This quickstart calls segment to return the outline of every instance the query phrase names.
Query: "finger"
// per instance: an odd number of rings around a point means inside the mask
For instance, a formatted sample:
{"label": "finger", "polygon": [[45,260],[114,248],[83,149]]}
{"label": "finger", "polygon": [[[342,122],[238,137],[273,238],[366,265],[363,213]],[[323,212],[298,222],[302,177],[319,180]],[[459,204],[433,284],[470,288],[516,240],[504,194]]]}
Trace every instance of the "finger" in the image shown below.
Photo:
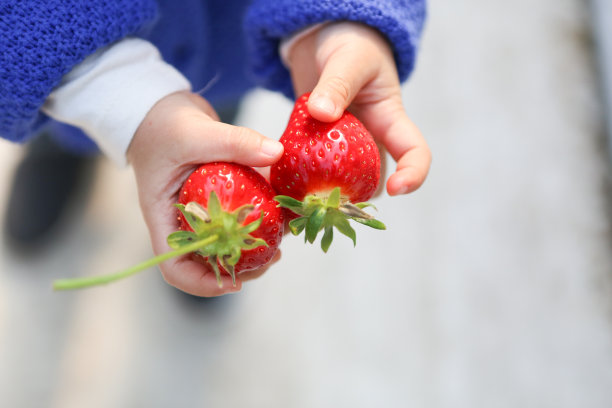
{"label": "finger", "polygon": [[214,272],[210,266],[199,262],[194,261],[188,256],[184,256],[170,261],[160,266],[163,276],[167,283],[185,292],[196,296],[207,297],[212,297],[240,291],[242,286],[242,282],[240,278],[236,277],[236,284],[234,287],[231,276],[221,271],[221,286],[219,286]]}
{"label": "finger", "polygon": [[398,163],[397,169],[389,178],[386,185],[388,194],[393,195],[408,194],[418,189],[424,182],[427,176],[431,161],[431,154],[428,148],[416,147],[406,153]]}
{"label": "finger", "polygon": [[431,152],[421,132],[405,113],[399,97],[395,97],[370,105],[356,106],[354,110],[357,116],[361,118],[364,124],[378,141],[386,148],[397,163],[396,171],[390,176],[386,184],[387,192],[391,195],[407,194],[419,188],[426,179],[431,163]]}
{"label": "finger", "polygon": [[350,47],[344,47],[330,55],[324,65],[319,81],[311,93],[308,103],[309,112],[315,119],[327,122],[339,119],[342,114],[365,84],[374,78],[377,68],[376,60],[369,58],[363,58],[363,54],[356,51]]}
{"label": "finger", "polygon": [[390,176],[387,182],[387,190],[390,195],[395,195],[411,193],[420,187],[424,182],[428,174],[432,159],[430,150],[424,138],[419,130],[409,118],[404,114],[391,126],[387,132],[384,144],[387,148],[397,163],[396,171]]}
{"label": "finger", "polygon": [[268,181],[270,181],[270,174],[271,168],[269,167],[254,167],[254,170],[258,172],[261,175]]}
{"label": "finger", "polygon": [[[387,159],[386,148],[381,144],[377,142],[377,147],[379,151],[380,159],[380,174],[383,178],[386,173],[387,169],[387,164],[388,160]],[[379,183],[377,188],[372,198],[376,198],[380,197],[385,189],[384,183]]]}
{"label": "finger", "polygon": [[234,162],[249,166],[263,167],[272,165],[279,159],[283,152],[283,146],[279,141],[268,138],[249,128],[211,121],[206,123],[198,134],[202,137],[193,138],[192,153],[195,158],[201,161],[223,161]]}

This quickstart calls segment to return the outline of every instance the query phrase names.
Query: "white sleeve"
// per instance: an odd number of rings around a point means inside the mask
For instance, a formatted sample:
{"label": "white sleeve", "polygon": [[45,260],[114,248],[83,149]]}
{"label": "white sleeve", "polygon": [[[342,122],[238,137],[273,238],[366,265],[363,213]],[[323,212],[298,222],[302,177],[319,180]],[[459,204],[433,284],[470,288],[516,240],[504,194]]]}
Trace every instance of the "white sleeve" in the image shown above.
{"label": "white sleeve", "polygon": [[174,92],[191,89],[191,85],[183,75],[169,64],[165,63],[156,47],[142,39],[128,38],[97,51],[71,70],[63,79],[61,84],[49,95],[42,109],[44,113],[56,120],[79,127],[94,141],[104,153],[120,166],[127,165],[126,155],[127,149],[138,127],[148,112],[157,101]]}
{"label": "white sleeve", "polygon": [[285,67],[289,67],[288,59],[292,49],[298,41],[315,31],[317,31],[330,23],[328,22],[322,22],[324,23],[319,23],[308,26],[294,33],[290,36],[281,40],[279,47],[279,54],[283,63]]}

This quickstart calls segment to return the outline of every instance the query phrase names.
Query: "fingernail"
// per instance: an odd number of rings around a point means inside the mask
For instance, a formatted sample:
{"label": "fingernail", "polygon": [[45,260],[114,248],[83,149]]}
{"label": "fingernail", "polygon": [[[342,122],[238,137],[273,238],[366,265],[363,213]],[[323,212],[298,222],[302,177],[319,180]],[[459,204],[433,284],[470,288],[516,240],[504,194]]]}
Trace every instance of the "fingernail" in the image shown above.
{"label": "fingernail", "polygon": [[329,98],[316,95],[309,100],[312,105],[317,107],[317,109],[328,114],[333,115],[335,112],[336,108],[333,102]]}
{"label": "fingernail", "polygon": [[271,157],[275,157],[283,152],[283,145],[278,141],[270,139],[265,139],[262,143],[261,149],[262,153],[266,155]]}
{"label": "fingernail", "polygon": [[414,190],[414,181],[407,177],[403,177],[401,180],[401,186],[398,190],[397,195],[402,195],[407,194]]}
{"label": "fingernail", "polygon": [[398,190],[397,195],[403,195],[408,193],[409,191],[409,186],[405,185],[404,185]]}

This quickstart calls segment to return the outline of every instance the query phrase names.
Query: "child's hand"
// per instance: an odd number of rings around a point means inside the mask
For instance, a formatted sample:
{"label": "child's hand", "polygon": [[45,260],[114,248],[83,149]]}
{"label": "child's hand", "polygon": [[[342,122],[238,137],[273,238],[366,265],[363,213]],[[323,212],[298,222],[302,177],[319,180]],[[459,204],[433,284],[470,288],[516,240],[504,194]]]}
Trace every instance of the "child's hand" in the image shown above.
{"label": "child's hand", "polygon": [[346,22],[328,24],[298,40],[287,57],[296,95],[312,91],[308,104],[309,113],[320,121],[332,121],[338,119],[349,104],[351,112],[361,120],[376,140],[386,148],[397,163],[397,168],[387,181],[387,190],[390,195],[409,193],[419,188],[426,178],[431,160],[431,153],[421,133],[406,115],[402,104],[400,88],[395,62],[389,45],[379,32],[362,24]]}
{"label": "child's hand", "polygon": [[[170,251],[165,238],[177,229],[177,212],[173,206],[177,201],[177,194],[182,184],[188,176],[199,164],[217,161],[225,161],[260,167],[272,165],[282,155],[282,146],[279,142],[269,139],[250,129],[220,123],[212,107],[200,96],[187,92],[178,92],[165,97],[154,106],[140,125],[129,147],[127,156],[134,169],[139,192],[140,205],[150,233],[154,252],[158,254]],[[186,292],[199,296],[215,296],[240,290],[242,282],[260,276],[267,268],[238,274],[235,288],[229,275],[222,275],[223,287],[219,289],[214,272],[203,265],[185,256],[167,261],[160,265],[161,272],[168,283]]]}

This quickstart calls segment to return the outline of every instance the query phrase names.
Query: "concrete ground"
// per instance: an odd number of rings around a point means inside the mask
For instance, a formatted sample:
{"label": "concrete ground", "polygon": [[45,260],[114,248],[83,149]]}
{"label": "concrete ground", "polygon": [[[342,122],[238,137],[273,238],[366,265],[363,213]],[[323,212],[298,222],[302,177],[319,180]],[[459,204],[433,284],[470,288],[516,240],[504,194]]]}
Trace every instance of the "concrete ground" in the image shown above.
{"label": "concrete ground", "polygon": [[[204,303],[192,302],[165,284],[156,269],[111,286],[70,293],[54,293],[49,289],[54,278],[112,272],[151,256],[146,229],[139,212],[132,174],[102,161],[90,195],[82,198],[48,247],[27,259],[0,245],[0,406],[13,407],[370,407],[472,408],[476,407],[601,408],[612,406],[612,241],[610,170],[604,129],[605,117],[593,56],[588,9],[580,0],[455,1],[432,0],[417,70],[403,91],[408,112],[427,137],[435,156],[429,179],[421,190],[403,198],[382,197],[375,201],[388,232],[358,230],[357,249],[340,236],[327,254],[288,236],[283,243],[283,260],[263,277],[245,286],[241,293]],[[246,100],[239,122],[270,136],[280,136],[291,107],[289,101],[259,90]],[[0,192],[6,196],[12,171],[21,149],[2,141],[0,145]]]}

